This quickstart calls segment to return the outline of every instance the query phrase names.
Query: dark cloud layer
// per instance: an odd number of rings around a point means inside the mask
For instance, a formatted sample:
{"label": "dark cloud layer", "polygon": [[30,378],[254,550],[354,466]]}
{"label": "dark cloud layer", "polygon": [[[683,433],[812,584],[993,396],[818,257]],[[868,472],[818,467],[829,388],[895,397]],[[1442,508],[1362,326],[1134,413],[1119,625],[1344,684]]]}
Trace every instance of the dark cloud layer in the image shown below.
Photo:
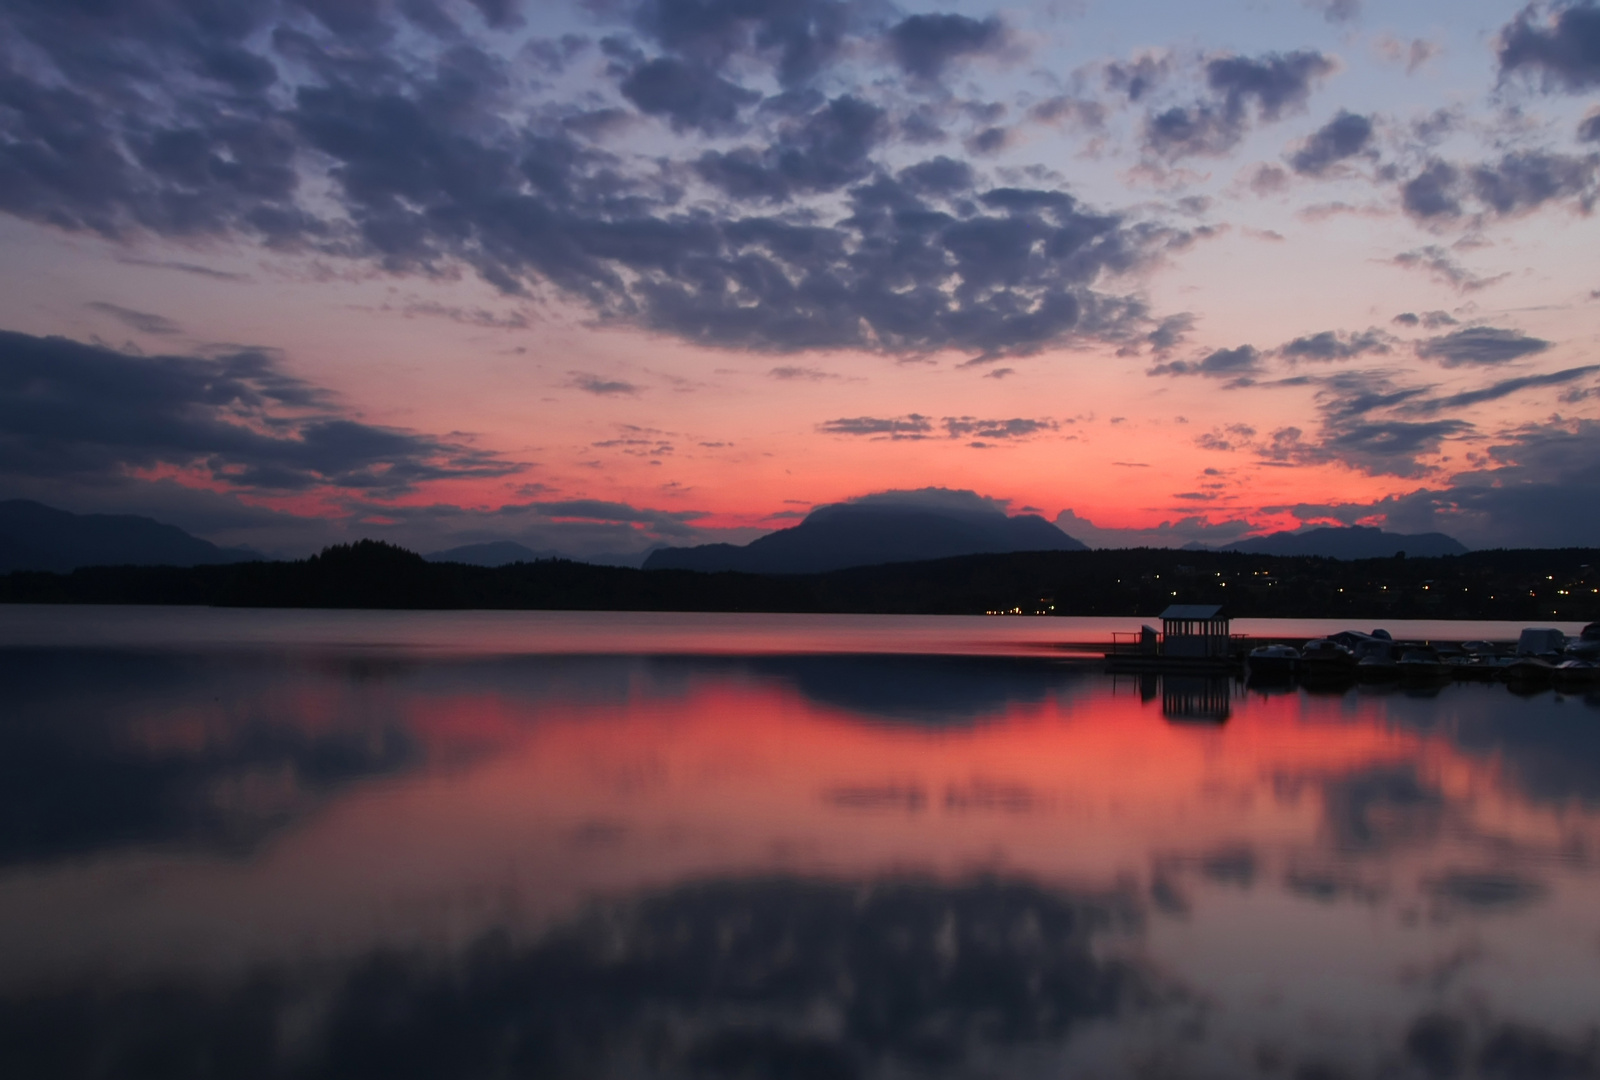
{"label": "dark cloud layer", "polygon": [[[221,13],[148,1],[122,8],[22,5],[0,13],[0,29],[34,46],[43,63],[0,70],[0,210],[53,226],[123,239],[144,232],[189,239],[247,238],[294,250],[367,260],[390,272],[437,274],[465,264],[507,294],[554,288],[586,305],[604,322],[641,326],[712,346],[779,352],[837,348],[915,354],[950,349],[990,358],[1086,336],[1122,341],[1139,332],[1144,315],[1137,300],[1100,293],[1108,278],[1132,270],[1189,237],[1182,231],[1095,212],[1056,187],[989,187],[963,166],[938,157],[889,175],[877,155],[891,127],[883,107],[846,93],[827,100],[803,84],[829,62],[870,5],[813,0],[788,6],[762,0],[656,0],[635,10],[634,32],[600,43],[622,102],[684,134],[734,134],[760,126],[760,139],[744,147],[697,151],[687,162],[625,158],[592,141],[617,125],[577,122],[598,113],[593,102],[550,121],[507,122],[514,78],[509,62],[411,3],[400,13],[378,4],[240,4]],[[1003,48],[1008,34],[999,21],[910,15],[886,31],[901,66],[931,80],[955,60]],[[1254,100],[1266,116],[1295,98],[1295,59],[1221,64],[1213,80],[1229,111]],[[734,55],[771,61],[792,91],[768,100],[739,82]],[[396,49],[408,23],[436,37],[431,53]],[[567,41],[532,42],[528,49],[558,65],[579,46]],[[718,197],[685,201],[691,176]],[[797,198],[833,194],[828,206],[796,208]],[[491,5],[488,24],[507,24],[514,12]]]}
{"label": "dark cloud layer", "polygon": [[1486,326],[1472,326],[1418,343],[1416,350],[1419,357],[1435,360],[1447,367],[1501,364],[1545,351],[1551,346],[1550,342],[1510,330]]}
{"label": "dark cloud layer", "polygon": [[1587,213],[1595,204],[1600,177],[1600,155],[1575,156],[1539,151],[1508,153],[1498,160],[1464,168],[1435,158],[1401,187],[1402,206],[1408,214],[1422,221],[1455,218],[1471,210],[1504,217],[1532,211],[1553,200],[1571,199],[1577,208]]}
{"label": "dark cloud layer", "polygon": [[1580,1],[1559,5],[1545,18],[1540,9],[1530,4],[1501,33],[1498,57],[1503,74],[1522,71],[1537,74],[1548,87],[1577,91],[1600,84],[1600,8],[1591,2]]}
{"label": "dark cloud layer", "polygon": [[748,147],[729,152],[707,151],[695,164],[701,177],[735,200],[783,202],[795,195],[834,190],[865,178],[872,169],[870,155],[885,134],[884,111],[860,99],[846,94],[786,126],[780,140],[762,150]]}
{"label": "dark cloud layer", "polygon": [[739,129],[739,110],[757,102],[760,95],[732,83],[705,69],[670,58],[659,58],[642,63],[630,73],[620,86],[623,95],[643,113],[667,117],[678,130],[694,128],[709,134],[717,134]]}
{"label": "dark cloud layer", "polygon": [[1343,361],[1370,353],[1386,353],[1390,351],[1392,338],[1380,331],[1368,330],[1360,333],[1344,334],[1333,331],[1325,331],[1295,339],[1279,348],[1279,355],[1292,361]]}
{"label": "dark cloud layer", "polygon": [[865,4],[842,0],[646,0],[638,6],[633,19],[639,30],[664,49],[711,67],[720,67],[735,55],[770,56],[783,86],[802,85],[828,66],[837,55],[852,27],[863,17]]}
{"label": "dark cloud layer", "polygon": [[1149,370],[1150,375],[1201,375],[1211,377],[1237,378],[1255,373],[1262,358],[1261,352],[1249,344],[1230,349],[1218,349],[1197,360],[1191,361],[1174,361],[1156,365]]}
{"label": "dark cloud layer", "polygon": [[383,495],[401,493],[430,480],[508,475],[521,467],[451,441],[360,422],[343,413],[321,390],[281,372],[273,356],[258,350],[236,350],[211,358],[164,356],[138,357],[61,338],[40,338],[0,330],[0,475],[10,478],[104,477],[162,466],[199,469],[230,486],[283,493],[326,487]]}
{"label": "dark cloud layer", "polygon": [[1374,129],[1370,118],[1342,110],[1335,117],[1311,136],[1302,147],[1291,156],[1290,163],[1295,171],[1304,175],[1321,176],[1339,162],[1359,154],[1366,149],[1372,139]]}
{"label": "dark cloud layer", "polygon": [[893,55],[904,72],[917,78],[931,80],[939,78],[953,61],[966,57],[993,53],[1007,45],[1006,26],[996,17],[979,20],[956,14],[921,14],[908,17],[889,30],[888,38]]}
{"label": "dark cloud layer", "polygon": [[[912,412],[904,416],[887,418],[869,417],[840,418],[817,425],[821,433],[905,440],[920,440],[937,437],[933,418]],[[943,417],[939,422],[950,439],[1005,440],[1023,439],[1041,433],[1059,430],[1059,422],[1049,419],[1014,418],[1006,419],[985,419],[971,416]]]}
{"label": "dark cloud layer", "polygon": [[1427,488],[1389,500],[1374,508],[1386,514],[1391,530],[1415,532],[1439,530],[1460,537],[1473,547],[1526,547],[1591,546],[1600,526],[1600,421],[1583,420],[1532,425],[1512,433],[1491,447],[1484,468],[1454,475],[1446,487]]}
{"label": "dark cloud layer", "polygon": [[1224,56],[1206,63],[1206,82],[1210,97],[1188,106],[1177,106],[1146,116],[1143,135],[1146,148],[1160,157],[1174,159],[1190,155],[1221,155],[1242,141],[1251,119],[1252,105],[1257,119],[1268,123],[1304,106],[1316,81],[1334,71],[1334,62],[1319,52],[1305,50],[1282,54],[1266,54],[1258,57]]}
{"label": "dark cloud layer", "polygon": [[1566,385],[1600,371],[1600,365],[1588,365],[1556,372],[1505,379],[1487,386],[1441,397],[1409,402],[1401,407],[1402,412],[1426,414],[1463,408],[1489,401],[1498,400],[1525,390],[1551,386]]}

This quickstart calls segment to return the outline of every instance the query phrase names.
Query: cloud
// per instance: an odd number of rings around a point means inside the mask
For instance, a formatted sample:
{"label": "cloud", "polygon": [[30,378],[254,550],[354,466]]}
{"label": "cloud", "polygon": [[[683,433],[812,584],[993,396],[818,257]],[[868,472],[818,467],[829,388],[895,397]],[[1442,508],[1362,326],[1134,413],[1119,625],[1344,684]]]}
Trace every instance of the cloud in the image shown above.
{"label": "cloud", "polygon": [[1367,117],[1341,110],[1335,117],[1311,136],[1289,159],[1294,170],[1302,175],[1321,176],[1339,162],[1362,153],[1371,142],[1374,129],[1371,120]]}
{"label": "cloud", "polygon": [[768,373],[770,377],[783,381],[820,381],[839,378],[840,376],[815,368],[796,366],[779,366],[771,369]]}
{"label": "cloud", "polygon": [[756,201],[785,201],[797,193],[830,191],[864,178],[870,171],[869,155],[886,133],[883,110],[848,94],[835,99],[802,119],[784,126],[772,144],[762,151],[746,147],[727,153],[708,150],[695,164],[701,177],[734,198]]}
{"label": "cloud", "polygon": [[926,438],[933,429],[931,418],[914,413],[895,418],[854,417],[829,420],[817,426],[821,433],[860,436],[886,436],[897,440]]}
{"label": "cloud", "polygon": [[1256,530],[1257,526],[1248,520],[1236,519],[1213,522],[1203,516],[1191,515],[1144,528],[1104,528],[1066,508],[1053,521],[1062,531],[1092,548],[1101,549],[1114,549],[1142,547],[1177,548],[1191,543],[1218,546],[1238,540]]}
{"label": "cloud", "polygon": [[489,329],[502,329],[507,330],[526,329],[528,325],[527,317],[519,312],[501,314],[479,307],[470,308],[440,303],[436,301],[413,300],[405,303],[400,310],[405,317],[438,317],[463,325]]}
{"label": "cloud", "polygon": [[133,329],[143,333],[154,335],[175,335],[181,333],[181,328],[176,322],[160,315],[129,309],[112,303],[100,301],[86,303],[87,308],[109,315]]}
{"label": "cloud", "polygon": [[1472,547],[1589,547],[1600,527],[1600,421],[1580,420],[1530,425],[1510,433],[1490,448],[1483,468],[1455,474],[1446,487],[1423,489],[1375,503],[1372,511],[1384,514],[1389,528],[1402,532],[1444,531]]}
{"label": "cloud", "polygon": [[[1473,431],[1471,423],[1452,419],[1413,421],[1383,418],[1370,419],[1358,413],[1341,417],[1327,416],[1317,437],[1309,440],[1303,431],[1293,426],[1274,430],[1266,441],[1250,447],[1264,460],[1288,464],[1341,464],[1367,475],[1418,478],[1437,472],[1422,459],[1437,455],[1444,441]],[[1338,412],[1337,401],[1328,413]]]}
{"label": "cloud", "polygon": [[1392,323],[1409,327],[1423,326],[1428,329],[1438,329],[1445,326],[1457,325],[1459,321],[1445,311],[1430,311],[1421,315],[1411,312],[1402,313],[1394,317]]}
{"label": "cloud", "polygon": [[1553,200],[1572,199],[1578,209],[1587,214],[1595,204],[1600,173],[1600,154],[1578,157],[1543,151],[1519,151],[1504,155],[1498,161],[1462,168],[1436,158],[1401,188],[1402,206],[1409,215],[1422,221],[1460,217],[1467,209],[1469,201],[1477,203],[1480,212],[1506,218],[1530,212]]}
{"label": "cloud", "polygon": [[1232,149],[1245,135],[1251,116],[1251,105],[1260,122],[1276,121],[1287,111],[1303,108],[1316,81],[1335,70],[1333,61],[1317,51],[1301,51],[1248,57],[1234,55],[1215,58],[1206,64],[1206,85],[1212,96],[1187,107],[1177,106],[1146,116],[1143,135],[1147,150],[1170,161],[1189,155],[1220,155]]}
{"label": "cloud", "polygon": [[1460,179],[1460,172],[1453,166],[1439,160],[1433,160],[1422,171],[1402,186],[1402,205],[1407,213],[1419,219],[1457,216],[1463,211],[1458,198],[1454,193]]}
{"label": "cloud", "polygon": [[1278,355],[1292,361],[1316,361],[1325,362],[1346,360],[1370,353],[1388,354],[1393,338],[1375,328],[1359,333],[1342,333],[1326,331],[1298,338],[1280,347],[1277,351]]}
{"label": "cloud", "polygon": [[1359,370],[1305,378],[1298,381],[1316,387],[1315,398],[1320,417],[1318,429],[1311,434],[1293,425],[1277,428],[1260,438],[1254,428],[1241,424],[1203,434],[1195,442],[1204,449],[1220,452],[1247,452],[1266,462],[1293,465],[1338,463],[1365,474],[1417,478],[1437,474],[1438,468],[1429,461],[1439,454],[1445,442],[1476,431],[1469,421],[1437,414],[1512,394],[1526,388],[1575,380],[1579,375],[1556,380],[1533,377],[1528,381],[1445,397],[1434,396],[1428,386],[1396,386],[1385,373]]}
{"label": "cloud", "polygon": [[760,95],[721,78],[711,71],[671,58],[656,58],[636,67],[619,86],[623,95],[645,114],[664,117],[679,131],[697,129],[708,134],[720,134],[740,130],[739,110],[758,102]]}
{"label": "cloud", "polygon": [[635,384],[626,381],[606,378],[597,374],[575,371],[569,372],[570,378],[569,387],[598,396],[633,396],[639,394],[642,388]]}
{"label": "cloud", "polygon": [[1148,375],[1199,375],[1216,378],[1236,378],[1258,372],[1262,354],[1250,344],[1230,349],[1218,349],[1196,361],[1175,361],[1158,364],[1149,369]]}
{"label": "cloud", "polygon": [[1256,102],[1263,120],[1276,121],[1284,111],[1301,107],[1306,102],[1314,83],[1334,70],[1334,62],[1319,52],[1302,50],[1285,54],[1267,54],[1253,58],[1234,56],[1213,59],[1206,66],[1207,84],[1212,90],[1223,95],[1227,111],[1231,114],[1241,114],[1250,100]]}
{"label": "cloud", "polygon": [[1546,88],[1558,88],[1576,92],[1600,84],[1600,8],[1590,3],[1568,3],[1552,9],[1548,17],[1541,19],[1537,8],[1531,4],[1500,32],[1498,58],[1502,75],[1520,71],[1538,74]]}
{"label": "cloud", "polygon": [[923,489],[891,490],[871,493],[845,500],[846,504],[861,506],[913,507],[972,513],[1009,513],[1010,500],[981,495],[972,490],[928,487]]}
{"label": "cloud", "polygon": [[834,60],[859,21],[862,4],[836,0],[647,0],[638,6],[633,19],[641,32],[667,50],[720,69],[734,55],[771,58],[780,83],[788,88],[804,84],[826,69]]}
{"label": "cloud", "polygon": [[1399,39],[1390,34],[1382,34],[1373,40],[1372,47],[1375,54],[1388,63],[1404,66],[1408,75],[1413,74],[1442,51],[1439,45],[1426,39],[1416,38],[1408,42]]}
{"label": "cloud", "polygon": [[[1095,211],[1050,182],[1011,179],[997,188],[940,160],[879,159],[900,116],[856,93],[825,100],[807,82],[886,8],[824,0],[664,0],[626,9],[634,30],[599,42],[610,100],[576,99],[523,115],[518,71],[499,46],[419,13],[428,5],[319,5],[313,18],[239,4],[209,23],[187,5],[85,10],[73,5],[29,5],[0,12],[0,32],[34,50],[59,76],[17,69],[0,82],[0,210],[48,226],[129,241],[153,234],[190,243],[241,240],[330,259],[354,259],[388,274],[443,275],[466,266],[510,297],[550,291],[585,306],[598,322],[669,334],[705,347],[784,353],[837,349],[909,355],[952,350],[992,359],[1083,339],[1123,343],[1148,331],[1142,300],[1100,290],[1194,239],[1197,232]],[[900,61],[924,73],[1002,46],[1004,24],[955,16],[909,16],[889,31]],[[679,133],[660,147],[607,149],[582,136],[567,121],[625,103],[663,119]],[[740,82],[769,60],[793,88],[764,99]],[[578,45],[533,37],[519,55],[567,57]],[[1267,87],[1225,92],[1269,109],[1282,95]],[[747,146],[703,145],[703,135],[754,132]],[[102,55],[105,42],[117,41],[118,63]]]}
{"label": "cloud", "polygon": [[[1059,422],[1049,419],[1012,418],[1008,419],[985,419],[969,416],[943,417],[939,422],[949,439],[976,439],[1009,440],[1023,439],[1043,432],[1059,430]],[[934,425],[933,418],[914,413],[898,418],[859,417],[831,420],[817,426],[822,433],[883,438],[894,440],[921,440],[933,437]]]}
{"label": "cloud", "polygon": [[[1392,263],[1407,269],[1421,269],[1434,278],[1464,293],[1478,291],[1491,286],[1505,279],[1509,274],[1503,273],[1488,277],[1478,275],[1462,266],[1448,251],[1436,245],[1428,246],[1394,256]],[[1424,318],[1447,317],[1443,313],[1435,312]]]}
{"label": "cloud", "polygon": [[1203,449],[1222,452],[1228,452],[1248,446],[1257,433],[1256,429],[1245,424],[1236,423],[1224,429],[1217,429],[1196,437],[1195,444]]}
{"label": "cloud", "polygon": [[238,282],[245,282],[250,280],[248,275],[222,271],[196,264],[179,261],[146,259],[127,256],[117,256],[116,261],[122,264],[157,269],[166,269],[219,281]]}
{"label": "cloud", "polygon": [[1175,72],[1176,64],[1173,55],[1165,52],[1147,52],[1127,61],[1114,61],[1106,64],[1102,75],[1107,89],[1124,95],[1128,101],[1136,103],[1167,82]]}
{"label": "cloud", "polygon": [[646,526],[655,535],[680,537],[693,534],[688,522],[707,516],[705,511],[666,511],[634,507],[630,504],[593,499],[537,501],[503,508],[499,513],[505,515],[524,510],[541,517],[563,521],[577,521]]}
{"label": "cloud", "polygon": [[1415,414],[1428,414],[1467,407],[1489,401],[1497,400],[1528,389],[1564,385],[1600,371],[1600,365],[1587,365],[1550,373],[1511,378],[1474,390],[1464,391],[1443,397],[1407,402],[1398,411]]}
{"label": "cloud", "polygon": [[1183,342],[1196,323],[1195,317],[1190,313],[1180,313],[1164,318],[1156,328],[1146,335],[1145,341],[1159,353],[1164,353],[1176,347]]}
{"label": "cloud", "polygon": [[325,488],[387,496],[404,493],[433,480],[498,477],[516,473],[521,466],[458,442],[360,422],[339,409],[324,391],[281,372],[271,353],[239,348],[208,358],[163,355],[139,357],[58,337],[42,338],[0,330],[0,476],[11,478],[114,478],[131,472],[166,467],[196,471],[227,487],[266,493],[293,493]]}
{"label": "cloud", "polygon": [[1266,196],[1282,193],[1288,189],[1290,181],[1289,172],[1278,166],[1264,163],[1257,166],[1249,173],[1248,186],[1253,193],[1259,196]]}
{"label": "cloud", "polygon": [[1435,360],[1447,367],[1501,364],[1545,351],[1551,346],[1550,342],[1510,330],[1486,326],[1473,326],[1417,343],[1416,350],[1418,357]]}
{"label": "cloud", "polygon": [[943,156],[939,156],[902,169],[897,175],[898,181],[909,190],[920,196],[946,196],[958,194],[972,189],[976,183],[974,171],[968,163]]}
{"label": "cloud", "polygon": [[1577,132],[1577,139],[1582,142],[1600,142],[1600,111],[1595,111],[1586,116],[1584,120],[1580,122]]}
{"label": "cloud", "polygon": [[1360,16],[1362,5],[1361,0],[1303,0],[1304,6],[1314,11],[1320,12],[1327,22],[1337,24],[1351,22]]}
{"label": "cloud", "polygon": [[1049,419],[1026,419],[1020,418],[987,420],[965,416],[944,418],[942,422],[950,437],[1009,440],[1023,438],[1043,432],[1059,430],[1059,423]]}
{"label": "cloud", "polygon": [[907,17],[888,30],[888,41],[892,54],[905,73],[921,80],[937,80],[952,62],[969,57],[995,54],[1009,46],[1009,33],[1004,23],[995,16],[979,20],[956,14],[920,14]]}

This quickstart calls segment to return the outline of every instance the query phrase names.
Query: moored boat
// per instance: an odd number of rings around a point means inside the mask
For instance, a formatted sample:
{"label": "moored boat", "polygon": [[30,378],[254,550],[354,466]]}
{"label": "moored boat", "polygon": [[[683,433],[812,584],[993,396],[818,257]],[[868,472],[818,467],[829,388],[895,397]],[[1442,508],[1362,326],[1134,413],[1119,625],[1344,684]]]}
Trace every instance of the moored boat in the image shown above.
{"label": "moored boat", "polygon": [[1399,675],[1407,680],[1420,681],[1430,681],[1451,678],[1454,672],[1453,666],[1444,660],[1433,647],[1410,647],[1404,651],[1395,666]]}
{"label": "moored boat", "polygon": [[1290,646],[1279,644],[1271,644],[1253,648],[1249,653],[1247,659],[1251,675],[1263,677],[1286,677],[1292,674],[1298,665],[1300,658],[1299,651]]}
{"label": "moored boat", "polygon": [[1535,656],[1522,656],[1500,668],[1500,679],[1509,683],[1524,685],[1543,685],[1554,682],[1556,666],[1548,661]]}
{"label": "moored boat", "polygon": [[1397,662],[1390,658],[1377,656],[1365,656],[1358,661],[1356,671],[1357,677],[1364,682],[1380,682],[1398,678],[1400,674]]}
{"label": "moored boat", "polygon": [[1581,659],[1568,659],[1554,666],[1554,679],[1559,686],[1589,686],[1600,682],[1600,665]]}
{"label": "moored boat", "polygon": [[1568,642],[1566,651],[1568,656],[1586,660],[1600,660],[1600,621],[1584,627],[1579,638]]}
{"label": "moored boat", "polygon": [[1307,643],[1301,652],[1299,668],[1302,679],[1321,680],[1346,679],[1354,677],[1358,664],[1357,658],[1349,649],[1330,639],[1319,639]]}

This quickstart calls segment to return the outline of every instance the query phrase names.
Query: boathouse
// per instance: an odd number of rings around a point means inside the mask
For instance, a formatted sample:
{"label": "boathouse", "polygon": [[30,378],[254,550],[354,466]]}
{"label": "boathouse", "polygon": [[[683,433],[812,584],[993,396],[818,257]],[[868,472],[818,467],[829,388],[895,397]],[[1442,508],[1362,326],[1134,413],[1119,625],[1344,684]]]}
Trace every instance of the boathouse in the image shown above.
{"label": "boathouse", "polygon": [[1196,659],[1227,658],[1229,654],[1231,621],[1220,605],[1171,605],[1160,616],[1163,626],[1161,654],[1164,658],[1181,659]]}

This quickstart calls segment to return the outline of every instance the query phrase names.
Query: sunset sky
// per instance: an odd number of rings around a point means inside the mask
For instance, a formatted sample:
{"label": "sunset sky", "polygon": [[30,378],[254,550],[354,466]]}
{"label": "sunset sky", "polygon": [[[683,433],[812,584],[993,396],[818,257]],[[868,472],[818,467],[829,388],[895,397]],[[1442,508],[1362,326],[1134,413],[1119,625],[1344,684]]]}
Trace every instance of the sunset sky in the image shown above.
{"label": "sunset sky", "polygon": [[1049,518],[1092,546],[1219,544],[1264,531],[1337,523],[1450,533],[1471,547],[1593,544],[1600,516],[1600,4],[1425,0],[1050,0],[1013,4],[798,0],[0,0],[0,498],[31,498],[74,511],[145,513],[216,541],[290,556],[366,535],[425,551],[498,538],[583,557],[754,536],[792,523],[812,507],[888,490],[950,487]]}

